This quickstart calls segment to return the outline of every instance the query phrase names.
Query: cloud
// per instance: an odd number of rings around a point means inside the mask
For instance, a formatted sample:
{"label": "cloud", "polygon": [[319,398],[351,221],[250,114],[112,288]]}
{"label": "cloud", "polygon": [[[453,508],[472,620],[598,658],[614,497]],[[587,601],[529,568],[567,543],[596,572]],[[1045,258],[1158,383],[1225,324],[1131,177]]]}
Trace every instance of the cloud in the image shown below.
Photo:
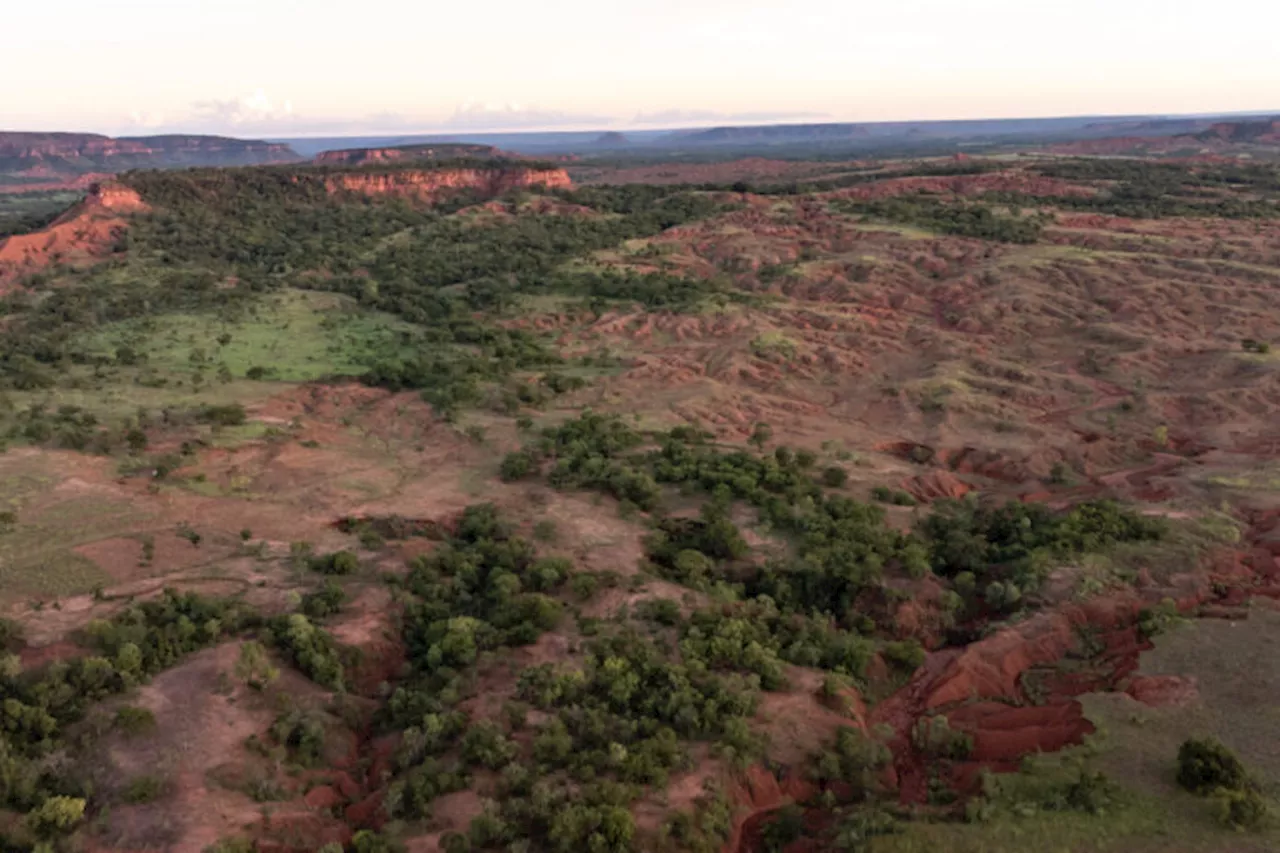
{"label": "cloud", "polygon": [[442,123],[430,123],[443,129],[479,131],[492,130],[509,130],[578,127],[597,128],[613,124],[617,118],[595,115],[569,113],[524,106],[516,103],[496,104],[468,102],[456,108],[451,118]]}
{"label": "cloud", "polygon": [[291,102],[286,100],[278,104],[269,97],[264,90],[259,88],[250,94],[228,100],[210,100],[193,103],[196,121],[224,126],[258,125],[277,122],[286,122],[293,117],[293,108]]}
{"label": "cloud", "polygon": [[681,127],[736,123],[764,123],[788,120],[808,120],[826,118],[824,114],[793,112],[749,112],[729,113],[712,110],[664,110],[637,113],[630,122],[615,116],[563,111],[518,103],[464,102],[446,117],[387,112],[351,117],[305,115],[296,112],[290,100],[277,100],[261,88],[238,97],[197,101],[180,112],[160,113],[141,110],[132,112],[116,132],[131,133],[179,132],[221,134],[244,137],[283,138],[296,136],[399,135],[533,131],[540,130],[593,130],[620,127]]}

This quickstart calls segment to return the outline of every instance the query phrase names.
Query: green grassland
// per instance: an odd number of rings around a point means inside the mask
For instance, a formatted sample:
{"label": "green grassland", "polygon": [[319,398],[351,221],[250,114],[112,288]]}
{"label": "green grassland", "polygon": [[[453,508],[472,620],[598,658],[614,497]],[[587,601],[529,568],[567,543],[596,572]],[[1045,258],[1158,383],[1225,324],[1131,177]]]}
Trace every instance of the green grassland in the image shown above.
{"label": "green grassland", "polygon": [[350,297],[320,292],[284,290],[247,309],[245,315],[231,318],[214,313],[165,315],[135,319],[106,326],[92,337],[88,350],[113,358],[125,346],[137,353],[140,369],[175,377],[192,376],[200,372],[210,376],[225,365],[233,378],[243,378],[254,367],[265,369],[267,378],[282,381],[299,382],[338,376],[359,376],[377,359],[409,353],[416,327],[386,314],[361,310]]}

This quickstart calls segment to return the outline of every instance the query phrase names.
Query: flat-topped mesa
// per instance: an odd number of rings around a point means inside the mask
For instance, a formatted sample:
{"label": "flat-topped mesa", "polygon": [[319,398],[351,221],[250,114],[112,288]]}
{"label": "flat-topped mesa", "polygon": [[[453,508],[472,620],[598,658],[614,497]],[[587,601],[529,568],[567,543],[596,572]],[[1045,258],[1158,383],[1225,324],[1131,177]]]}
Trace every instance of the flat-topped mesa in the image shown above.
{"label": "flat-topped mesa", "polygon": [[359,148],[324,151],[314,157],[313,162],[319,165],[342,166],[353,166],[383,163],[401,163],[415,161],[438,161],[462,158],[482,159],[513,158],[510,154],[492,146],[476,144],[448,143],[426,143],[400,146]]}
{"label": "flat-topped mesa", "polygon": [[463,193],[474,193],[487,197],[497,197],[514,190],[540,187],[546,189],[567,189],[572,187],[571,179],[565,169],[526,166],[507,163],[502,165],[449,168],[398,169],[393,171],[357,171],[332,173],[324,177],[326,189],[331,193],[350,192],[368,195],[397,196],[432,202]]}
{"label": "flat-topped mesa", "polygon": [[95,134],[0,132],[0,172],[20,172],[37,169],[54,174],[70,176],[87,172],[114,172],[137,168],[167,168],[183,166],[236,166],[294,162],[300,159],[287,144],[200,135],[167,135],[115,138]]}

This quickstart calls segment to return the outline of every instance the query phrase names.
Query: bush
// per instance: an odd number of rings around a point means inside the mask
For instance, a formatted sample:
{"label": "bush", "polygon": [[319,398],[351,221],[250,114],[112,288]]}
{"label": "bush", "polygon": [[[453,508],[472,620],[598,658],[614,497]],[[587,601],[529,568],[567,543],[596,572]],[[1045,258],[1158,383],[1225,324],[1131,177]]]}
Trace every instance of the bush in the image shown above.
{"label": "bush", "polygon": [[26,823],[35,835],[46,838],[67,832],[83,818],[86,806],[85,799],[65,796],[55,796],[47,799],[26,815]]}
{"label": "bush", "polygon": [[917,749],[930,757],[954,760],[962,760],[968,757],[973,747],[972,737],[960,731],[951,728],[946,717],[939,715],[918,720],[912,732],[912,740]]}
{"label": "bush", "polygon": [[803,837],[805,829],[803,809],[799,805],[791,804],[781,808],[774,812],[772,820],[764,826],[761,836],[764,850],[768,853],[779,853],[789,845]]}
{"label": "bush", "polygon": [[356,572],[359,567],[359,560],[354,553],[345,550],[313,558],[309,561],[309,565],[312,570],[326,575],[347,575]]}
{"label": "bush", "polygon": [[681,618],[680,605],[675,601],[670,599],[662,598],[660,599],[648,599],[638,602],[636,606],[636,614],[641,618],[666,626],[673,626],[679,623]]}
{"label": "bush", "polygon": [[164,787],[163,781],[152,775],[143,775],[130,780],[123,793],[123,798],[126,803],[133,804],[142,804],[152,802],[160,796]]}
{"label": "bush", "polygon": [[155,716],[149,709],[133,706],[122,706],[115,715],[115,724],[118,729],[128,736],[136,735],[152,729],[156,726]]}
{"label": "bush", "polygon": [[521,450],[507,454],[501,462],[499,471],[501,479],[508,482],[519,480],[527,476],[533,471],[535,466],[533,457],[529,452]]}
{"label": "bush", "polygon": [[832,488],[838,488],[844,486],[848,479],[848,474],[846,470],[839,466],[829,466],[822,471],[822,481],[825,486]]}
{"label": "bush", "polygon": [[1218,788],[1212,794],[1215,816],[1220,823],[1230,828],[1240,830],[1250,830],[1258,828],[1266,818],[1268,809],[1265,800],[1259,792],[1252,788],[1237,790]]}
{"label": "bush", "polygon": [[289,755],[301,765],[310,766],[319,761],[323,754],[325,742],[325,731],[323,721],[312,713],[295,710],[286,713],[277,718],[270,730],[272,737],[288,750]]}
{"label": "bush", "polygon": [[925,662],[926,653],[919,640],[912,638],[907,640],[887,643],[880,653],[888,663],[906,673],[912,673]]}
{"label": "bush", "polygon": [[1182,787],[1193,793],[1207,795],[1220,788],[1235,790],[1243,789],[1248,781],[1246,770],[1236,755],[1218,740],[1210,738],[1200,739],[1193,738],[1185,741],[1179,748],[1177,780]]}
{"label": "bush", "polygon": [[343,587],[331,578],[327,578],[319,590],[303,595],[301,602],[301,611],[311,619],[321,619],[339,612],[347,597]]}
{"label": "bush", "polygon": [[242,425],[246,422],[247,416],[244,407],[237,403],[225,405],[209,405],[202,408],[198,413],[198,419],[203,422],[217,426],[235,426]]}

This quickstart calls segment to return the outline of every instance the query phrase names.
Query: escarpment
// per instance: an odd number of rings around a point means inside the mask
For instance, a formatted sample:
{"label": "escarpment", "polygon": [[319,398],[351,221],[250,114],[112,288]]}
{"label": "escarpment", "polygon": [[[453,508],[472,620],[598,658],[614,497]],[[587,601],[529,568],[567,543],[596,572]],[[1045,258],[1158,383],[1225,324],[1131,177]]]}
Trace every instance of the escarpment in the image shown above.
{"label": "escarpment", "polygon": [[565,169],[527,167],[516,165],[496,165],[449,169],[401,169],[393,171],[355,171],[330,174],[324,178],[326,188],[330,193],[347,192],[373,196],[397,196],[423,201],[436,201],[452,195],[472,193],[486,197],[495,197],[514,190],[541,187],[545,189],[567,189],[573,185]]}

